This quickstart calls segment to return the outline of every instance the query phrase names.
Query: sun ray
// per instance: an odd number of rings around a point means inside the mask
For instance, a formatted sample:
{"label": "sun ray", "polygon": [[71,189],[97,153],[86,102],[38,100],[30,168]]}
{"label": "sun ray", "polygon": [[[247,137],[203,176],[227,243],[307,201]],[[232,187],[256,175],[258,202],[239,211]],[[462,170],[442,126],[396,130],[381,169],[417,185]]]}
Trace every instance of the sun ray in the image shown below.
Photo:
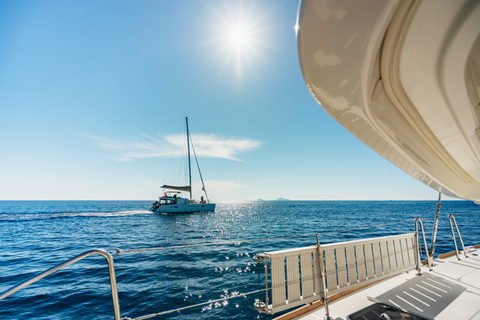
{"label": "sun ray", "polygon": [[255,71],[254,62],[258,59],[266,45],[265,36],[266,29],[261,27],[265,22],[266,17],[257,13],[262,11],[256,9],[253,4],[249,6],[245,6],[241,3],[235,6],[230,5],[230,3],[225,2],[223,8],[212,8],[212,12],[216,18],[213,22],[216,26],[211,30],[214,30],[213,41],[216,47],[216,52],[223,62],[223,71],[226,72],[231,69],[237,80],[241,80],[245,73]]}

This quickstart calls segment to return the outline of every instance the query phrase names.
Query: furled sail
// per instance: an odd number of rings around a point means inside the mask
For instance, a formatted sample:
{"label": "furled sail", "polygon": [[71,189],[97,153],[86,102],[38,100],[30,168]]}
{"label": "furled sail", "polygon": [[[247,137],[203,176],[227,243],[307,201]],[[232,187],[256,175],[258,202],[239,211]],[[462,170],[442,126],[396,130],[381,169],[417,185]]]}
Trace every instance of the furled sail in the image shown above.
{"label": "furled sail", "polygon": [[191,187],[189,186],[174,186],[168,185],[164,185],[160,187],[163,188],[165,188],[175,190],[189,192],[191,192]]}

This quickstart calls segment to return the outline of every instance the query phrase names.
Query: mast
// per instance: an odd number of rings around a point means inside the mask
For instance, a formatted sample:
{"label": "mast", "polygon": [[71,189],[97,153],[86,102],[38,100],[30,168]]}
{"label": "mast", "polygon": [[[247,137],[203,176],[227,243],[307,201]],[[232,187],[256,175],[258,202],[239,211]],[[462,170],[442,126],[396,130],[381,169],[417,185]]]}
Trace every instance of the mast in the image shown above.
{"label": "mast", "polygon": [[190,140],[188,124],[188,117],[186,117],[186,130],[187,140],[188,158],[189,176],[190,197],[191,200],[192,198],[192,189],[191,191],[192,186],[191,179],[192,179],[191,174],[191,170],[190,151]]}

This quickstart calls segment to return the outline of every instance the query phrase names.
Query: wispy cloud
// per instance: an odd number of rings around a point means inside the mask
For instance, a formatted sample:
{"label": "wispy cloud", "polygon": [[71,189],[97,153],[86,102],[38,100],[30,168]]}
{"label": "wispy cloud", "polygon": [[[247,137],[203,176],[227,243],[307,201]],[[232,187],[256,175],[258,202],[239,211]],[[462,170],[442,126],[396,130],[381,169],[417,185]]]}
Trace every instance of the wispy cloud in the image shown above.
{"label": "wispy cloud", "polygon": [[[185,155],[185,136],[181,135],[171,135],[163,137],[154,137],[142,134],[138,136],[132,137],[125,139],[112,139],[90,135],[84,135],[91,139],[98,145],[104,149],[115,153],[114,158],[118,161],[131,161],[135,159],[146,158],[179,157]],[[245,139],[240,139],[220,137],[212,134],[207,135],[203,134],[191,135],[194,144],[194,148],[197,156],[202,157],[209,157],[222,158],[232,160],[241,161],[237,156],[239,153],[251,151],[256,149],[261,145],[260,141]]]}

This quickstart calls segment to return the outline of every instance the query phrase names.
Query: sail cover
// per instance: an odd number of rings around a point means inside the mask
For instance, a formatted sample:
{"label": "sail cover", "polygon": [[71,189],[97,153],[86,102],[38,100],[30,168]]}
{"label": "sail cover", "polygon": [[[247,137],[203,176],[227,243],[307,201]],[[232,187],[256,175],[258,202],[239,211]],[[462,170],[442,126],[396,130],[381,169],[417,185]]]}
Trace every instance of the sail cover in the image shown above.
{"label": "sail cover", "polygon": [[191,192],[191,187],[189,186],[174,186],[168,185],[164,185],[162,186],[161,187],[161,188],[165,188],[169,189],[182,191]]}

